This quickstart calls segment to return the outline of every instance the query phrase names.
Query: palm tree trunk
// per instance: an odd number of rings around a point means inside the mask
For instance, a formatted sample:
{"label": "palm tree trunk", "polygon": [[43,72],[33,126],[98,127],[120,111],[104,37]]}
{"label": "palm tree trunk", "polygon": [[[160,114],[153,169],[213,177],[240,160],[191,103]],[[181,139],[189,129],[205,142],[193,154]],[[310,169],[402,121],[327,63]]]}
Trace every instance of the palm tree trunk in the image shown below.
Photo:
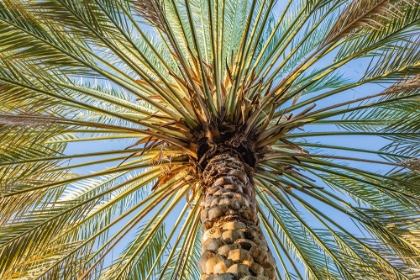
{"label": "palm tree trunk", "polygon": [[202,280],[237,280],[241,279],[250,280],[276,279],[275,272],[276,262],[269,249],[264,236],[258,224],[257,208],[253,183],[250,173],[251,168],[235,153],[228,151],[215,156],[209,160],[202,174],[204,196],[202,204],[201,220],[203,229],[202,248],[202,253],[199,263]]}

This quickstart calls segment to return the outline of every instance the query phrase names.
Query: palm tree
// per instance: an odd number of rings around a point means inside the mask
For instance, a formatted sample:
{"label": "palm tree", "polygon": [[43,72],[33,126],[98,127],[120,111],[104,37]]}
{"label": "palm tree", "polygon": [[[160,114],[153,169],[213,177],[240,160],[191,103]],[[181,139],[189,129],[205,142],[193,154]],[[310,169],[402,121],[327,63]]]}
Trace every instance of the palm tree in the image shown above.
{"label": "palm tree", "polygon": [[191,279],[221,280],[234,279],[419,279],[420,269],[420,101],[420,2],[416,0],[300,0],[287,2],[267,0],[2,0],[0,8],[0,279]]}

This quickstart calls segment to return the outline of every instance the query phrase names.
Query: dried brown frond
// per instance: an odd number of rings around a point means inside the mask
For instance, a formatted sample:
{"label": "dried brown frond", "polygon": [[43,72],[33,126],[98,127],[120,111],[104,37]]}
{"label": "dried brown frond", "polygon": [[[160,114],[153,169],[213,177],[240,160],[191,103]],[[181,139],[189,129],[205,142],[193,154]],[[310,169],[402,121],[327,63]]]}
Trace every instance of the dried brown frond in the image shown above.
{"label": "dried brown frond", "polygon": [[407,159],[401,162],[400,161],[400,165],[406,168],[413,170],[420,171],[420,158],[409,158],[411,159]]}
{"label": "dried brown frond", "polygon": [[136,0],[134,3],[134,7],[136,12],[153,26],[154,26],[162,31],[166,33],[166,27],[164,19],[163,10],[164,9],[163,4],[161,1],[157,0]]}
{"label": "dried brown frond", "polygon": [[39,115],[31,114],[18,114],[14,115],[10,114],[1,114],[0,117],[0,124],[4,125],[19,126],[23,126],[32,128],[41,127],[43,126],[52,124],[54,122],[53,118],[46,117],[44,118],[36,118],[40,116]]}
{"label": "dried brown frond", "polygon": [[[401,15],[400,9],[405,5],[411,5],[415,3],[415,0],[392,1],[382,0],[353,0],[350,4],[342,13],[326,38],[325,45],[329,44],[354,32],[359,29],[364,28],[377,29],[383,27],[385,21],[389,21],[390,19],[400,17]],[[397,9],[395,2],[400,2]]]}
{"label": "dried brown frond", "polygon": [[181,167],[170,168],[163,170],[162,174],[158,179],[152,188],[153,191],[170,181],[172,179],[180,174],[180,172],[186,168],[185,166],[181,166]]}
{"label": "dried brown frond", "polygon": [[385,92],[390,94],[394,93],[405,92],[419,89],[420,87],[420,74],[405,80],[399,83],[397,83],[385,90]]}

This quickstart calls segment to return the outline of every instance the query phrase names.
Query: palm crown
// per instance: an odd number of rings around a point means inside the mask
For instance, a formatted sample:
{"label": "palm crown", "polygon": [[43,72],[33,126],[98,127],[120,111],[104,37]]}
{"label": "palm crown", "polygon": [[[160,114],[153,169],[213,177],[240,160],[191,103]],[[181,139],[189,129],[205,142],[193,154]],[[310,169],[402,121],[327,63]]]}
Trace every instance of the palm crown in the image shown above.
{"label": "palm crown", "polygon": [[[37,0],[31,1],[5,0],[0,3],[0,227],[0,277],[6,279],[174,279],[254,279],[414,279],[419,274],[419,134],[420,6],[418,0],[357,0],[349,1],[303,0],[280,3],[270,0]],[[359,146],[342,140],[354,136],[376,142]],[[219,228],[227,229],[232,224],[232,230],[209,238]],[[241,253],[236,259],[222,248]]]}

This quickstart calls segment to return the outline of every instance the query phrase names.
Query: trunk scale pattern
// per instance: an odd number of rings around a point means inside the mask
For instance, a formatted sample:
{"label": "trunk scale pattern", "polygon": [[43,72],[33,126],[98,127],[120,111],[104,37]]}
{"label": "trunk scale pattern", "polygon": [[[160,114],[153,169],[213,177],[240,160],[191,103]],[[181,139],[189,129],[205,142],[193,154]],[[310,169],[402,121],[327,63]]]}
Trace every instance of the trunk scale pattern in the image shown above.
{"label": "trunk scale pattern", "polygon": [[276,279],[275,272],[276,262],[269,249],[265,238],[258,225],[257,207],[252,179],[248,176],[246,170],[250,168],[241,160],[240,156],[232,152],[225,152],[210,158],[203,172],[203,185],[204,197],[201,206],[201,218],[203,230],[202,247],[202,253],[199,263],[199,268],[201,272],[201,280],[269,280]]}

